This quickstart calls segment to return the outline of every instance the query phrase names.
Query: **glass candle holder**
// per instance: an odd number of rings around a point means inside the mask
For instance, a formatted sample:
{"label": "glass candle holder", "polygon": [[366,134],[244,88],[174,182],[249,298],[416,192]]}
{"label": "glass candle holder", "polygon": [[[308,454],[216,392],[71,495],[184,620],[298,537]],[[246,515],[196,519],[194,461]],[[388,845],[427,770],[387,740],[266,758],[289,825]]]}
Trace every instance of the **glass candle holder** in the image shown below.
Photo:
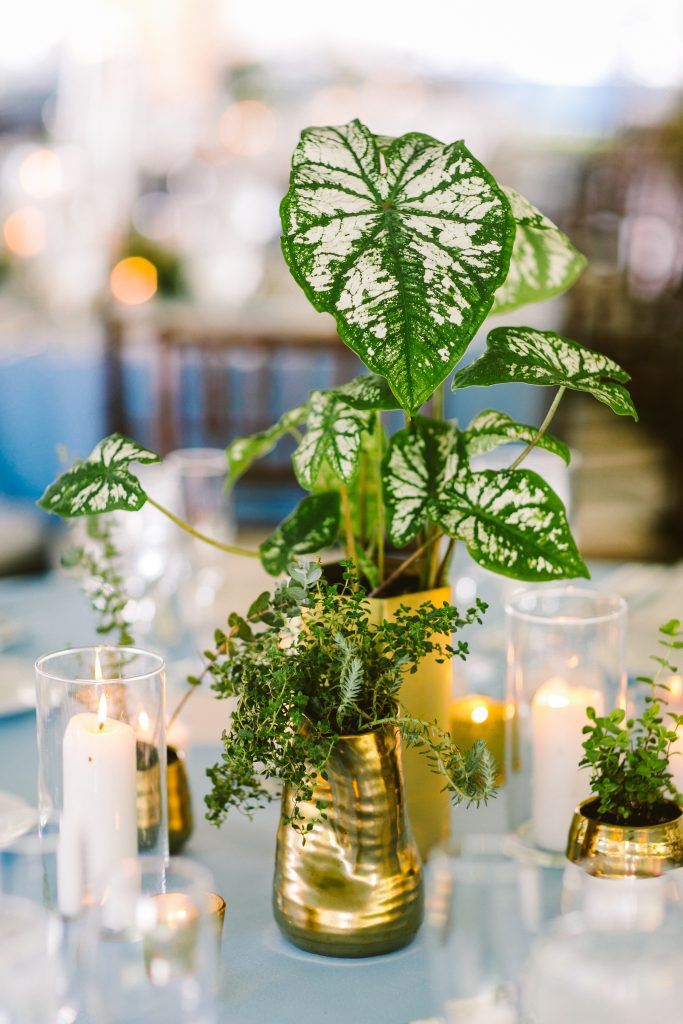
{"label": "glass candle holder", "polygon": [[579,802],[589,796],[589,771],[578,767],[583,754],[583,728],[587,723],[586,708],[592,706],[599,715],[625,705],[625,650],[626,604],[621,597],[572,586],[518,591],[506,606],[507,658],[506,770],[510,824],[533,849],[563,856],[573,812]]}
{"label": "glass candle holder", "polygon": [[159,656],[132,648],[99,646],[68,650],[45,656],[37,661],[37,733],[39,760],[39,826],[45,833],[57,823],[57,905],[63,916],[75,917],[86,903],[98,902],[108,878],[125,860],[145,854],[164,858],[168,856],[164,662]]}

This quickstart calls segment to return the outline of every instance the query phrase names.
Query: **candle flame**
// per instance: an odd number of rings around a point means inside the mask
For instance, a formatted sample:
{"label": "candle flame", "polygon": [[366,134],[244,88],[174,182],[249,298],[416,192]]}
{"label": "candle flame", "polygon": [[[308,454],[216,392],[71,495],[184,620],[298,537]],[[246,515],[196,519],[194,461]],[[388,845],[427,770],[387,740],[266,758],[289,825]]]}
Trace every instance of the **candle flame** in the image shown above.
{"label": "candle flame", "polygon": [[98,723],[100,732],[103,729],[107,715],[107,706],[106,695],[103,691],[99,699],[97,716],[98,714]]}
{"label": "candle flame", "polygon": [[471,718],[474,723],[481,724],[487,720],[489,716],[489,710],[485,705],[481,704],[473,708],[471,712]]}
{"label": "candle flame", "polygon": [[139,713],[138,717],[138,721],[141,729],[144,733],[148,733],[150,726],[150,720],[148,714],[144,710]]}

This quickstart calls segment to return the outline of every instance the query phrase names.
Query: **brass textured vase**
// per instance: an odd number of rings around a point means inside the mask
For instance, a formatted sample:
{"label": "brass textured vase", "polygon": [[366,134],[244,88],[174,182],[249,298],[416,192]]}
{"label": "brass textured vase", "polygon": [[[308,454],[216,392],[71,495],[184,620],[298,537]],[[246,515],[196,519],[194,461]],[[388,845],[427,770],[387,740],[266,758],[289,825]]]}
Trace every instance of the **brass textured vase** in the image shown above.
{"label": "brass textured vase", "polygon": [[[339,957],[361,957],[387,953],[406,945],[416,933],[423,919],[423,883],[420,857],[407,818],[404,795],[400,738],[396,729],[388,726],[371,733],[340,738],[328,762],[328,780],[319,779],[311,801],[300,806],[304,816],[316,817],[315,801],[325,801],[327,820],[318,820],[303,844],[302,837],[281,819],[278,831],[273,894],[274,915],[282,933],[294,944],[310,952]],[[291,811],[292,793],[287,786],[282,796],[284,813]]]}
{"label": "brass textured vase", "polygon": [[[407,749],[404,756],[405,782],[408,809],[413,830],[421,854],[424,860],[432,848],[447,841],[450,835],[451,803],[449,794],[444,788],[442,778],[433,771],[427,759],[417,749]],[[436,722],[447,733],[450,728],[450,713],[452,678],[452,667],[448,660],[439,661],[438,654],[426,655],[418,664],[416,672],[406,675],[400,694],[401,703],[413,717],[429,722]],[[451,601],[452,594],[449,586],[425,591],[419,591],[394,597],[371,599],[370,604],[376,620],[393,618],[400,605],[415,609],[429,600],[437,607]],[[445,635],[442,642],[449,643],[451,638]]]}
{"label": "brass textured vase", "polygon": [[671,803],[672,815],[670,820],[659,824],[639,827],[608,824],[601,821],[590,813],[596,802],[596,797],[590,797],[579,805],[574,814],[570,828],[566,853],[569,860],[575,863],[590,862],[590,872],[600,876],[617,878],[632,877],[655,877],[670,869],[681,867],[683,863],[683,812]]}

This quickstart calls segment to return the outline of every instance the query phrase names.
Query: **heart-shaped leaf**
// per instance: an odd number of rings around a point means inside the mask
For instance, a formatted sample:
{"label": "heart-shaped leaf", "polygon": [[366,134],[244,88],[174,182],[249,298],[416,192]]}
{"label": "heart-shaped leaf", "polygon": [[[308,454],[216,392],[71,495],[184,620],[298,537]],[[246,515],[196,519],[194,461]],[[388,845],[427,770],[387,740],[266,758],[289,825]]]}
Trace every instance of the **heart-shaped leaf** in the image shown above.
{"label": "heart-shaped leaf", "polygon": [[226,454],[228,465],[228,482],[231,486],[244,474],[255,461],[270,453],[281,438],[306,417],[308,405],[302,405],[287,412],[274,424],[265,430],[249,436],[235,439],[226,450]]}
{"label": "heart-shaped leaf", "polygon": [[293,157],[290,188],[281,205],[283,252],[293,274],[317,310],[333,314],[341,337],[369,368],[386,377],[403,408],[414,413],[455,366],[492,305],[494,294],[507,275],[515,228],[509,202],[489,172],[471,155],[462,142],[445,145],[430,137],[413,132],[386,145],[357,120],[343,126],[305,129]]}
{"label": "heart-shaped leaf", "polygon": [[453,389],[471,386],[487,386],[500,383],[522,382],[534,385],[561,386],[588,393],[620,415],[628,415],[637,420],[637,413],[627,390],[623,385],[631,378],[619,365],[606,356],[588,349],[551,331],[544,332],[528,327],[501,327],[491,331],[487,338],[487,349],[480,358],[454,375]]}
{"label": "heart-shaped leaf", "polygon": [[145,504],[147,497],[137,478],[130,470],[131,463],[137,462],[147,464],[161,462],[160,456],[122,435],[115,433],[101,441],[92,452],[86,461],[79,461],[70,469],[58,477],[45,491],[38,503],[46,511],[65,517],[99,514],[116,510],[136,511]]}
{"label": "heart-shaped leaf", "polygon": [[332,393],[354,409],[370,411],[375,410],[393,410],[401,407],[384,377],[373,373],[368,373],[361,375],[334,389]]}
{"label": "heart-shaped leaf", "polygon": [[509,271],[505,281],[496,294],[492,312],[499,313],[515,309],[528,303],[540,301],[563,292],[572,286],[586,265],[586,259],[572,244],[567,236],[527,200],[510,188],[504,186],[503,190],[508,198],[516,221],[516,231]]}
{"label": "heart-shaped leaf", "polygon": [[445,532],[464,541],[470,554],[480,565],[499,574],[527,581],[539,581],[590,576],[572,537],[562,501],[539,475],[529,470],[487,470],[454,476],[444,490],[435,510],[435,518]]}
{"label": "heart-shaped leaf", "polygon": [[340,498],[338,492],[326,492],[305,497],[293,511],[260,546],[259,550],[262,564],[268,573],[276,575],[283,571],[294,556],[317,552],[335,543],[338,537],[340,516]]}
{"label": "heart-shaped leaf", "polygon": [[348,483],[355,477],[358,468],[363,431],[367,428],[368,414],[352,408],[331,392],[316,391],[311,394],[305,435],[294,454],[292,460],[296,475],[302,486],[311,489],[315,483],[324,459],[341,480]]}
{"label": "heart-shaped leaf", "polygon": [[[473,457],[490,451],[501,445],[515,441],[529,443],[535,439],[539,430],[534,426],[517,423],[505,413],[494,410],[486,410],[477,415],[462,434],[469,457]],[[567,445],[550,434],[544,433],[536,443],[536,446],[547,450],[557,455],[569,465],[570,459],[570,451]]]}
{"label": "heart-shaped leaf", "polygon": [[383,468],[384,496],[389,537],[396,547],[404,547],[432,517],[432,506],[446,484],[463,466],[463,455],[457,428],[451,423],[416,417],[411,426],[398,431],[391,437]]}

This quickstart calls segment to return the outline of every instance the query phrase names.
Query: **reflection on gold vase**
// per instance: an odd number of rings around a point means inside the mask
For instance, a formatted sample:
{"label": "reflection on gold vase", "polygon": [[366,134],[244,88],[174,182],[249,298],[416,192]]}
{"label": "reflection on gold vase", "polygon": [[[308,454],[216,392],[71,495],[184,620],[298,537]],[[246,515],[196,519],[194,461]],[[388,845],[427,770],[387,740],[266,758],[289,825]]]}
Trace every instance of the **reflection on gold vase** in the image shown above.
{"label": "reflection on gold vase", "polygon": [[[327,780],[319,779],[310,800],[300,805],[303,815],[317,819],[303,844],[302,837],[281,819],[278,831],[273,896],[274,915],[282,933],[294,944],[310,952],[339,957],[365,957],[389,952],[410,943],[423,919],[423,884],[420,858],[406,815],[401,757],[401,743],[397,730],[389,726],[371,733],[340,738],[328,761]],[[293,805],[292,792],[285,786],[282,812],[289,814]],[[325,820],[321,820],[315,806],[320,800],[327,805]]]}

